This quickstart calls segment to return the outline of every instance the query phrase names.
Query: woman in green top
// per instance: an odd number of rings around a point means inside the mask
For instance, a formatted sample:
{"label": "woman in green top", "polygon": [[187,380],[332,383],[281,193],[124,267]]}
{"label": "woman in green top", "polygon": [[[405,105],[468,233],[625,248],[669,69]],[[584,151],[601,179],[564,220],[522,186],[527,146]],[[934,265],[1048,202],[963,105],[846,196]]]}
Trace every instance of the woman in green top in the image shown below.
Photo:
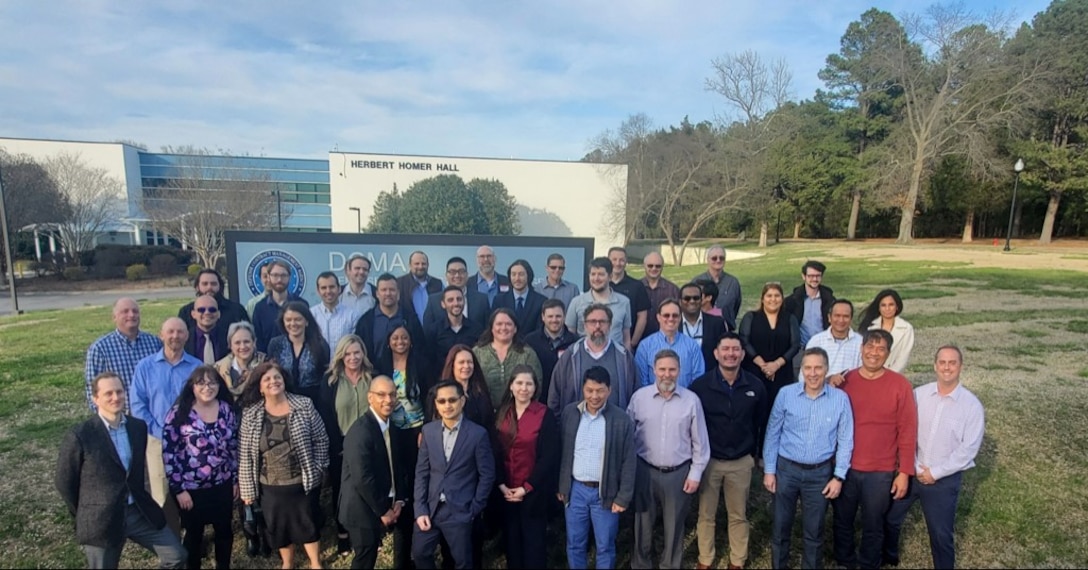
{"label": "woman in green top", "polygon": [[[370,382],[373,376],[373,367],[366,354],[365,344],[358,335],[348,334],[341,338],[336,347],[328,370],[322,383],[321,411],[336,421],[327,422],[338,427],[330,430],[330,476],[334,498],[339,497],[343,459],[342,454],[342,441],[350,428],[369,408],[367,397]],[[337,511],[336,516],[338,535],[338,551],[341,556],[352,553],[348,532],[340,523]],[[334,511],[338,510],[338,500],[334,500]]]}
{"label": "woman in green top", "polygon": [[487,328],[481,336],[473,351],[477,358],[489,389],[493,408],[497,408],[501,404],[503,397],[507,390],[507,381],[513,368],[521,363],[531,367],[538,378],[543,376],[540,362],[534,351],[526,345],[516,339],[517,327],[514,312],[507,308],[498,308],[492,314]]}

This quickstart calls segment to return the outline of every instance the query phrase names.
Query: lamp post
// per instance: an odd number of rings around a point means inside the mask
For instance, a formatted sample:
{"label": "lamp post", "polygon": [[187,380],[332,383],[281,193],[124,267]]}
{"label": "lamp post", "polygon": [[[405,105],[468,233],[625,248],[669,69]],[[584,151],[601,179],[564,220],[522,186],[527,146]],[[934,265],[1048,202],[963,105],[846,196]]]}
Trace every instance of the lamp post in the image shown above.
{"label": "lamp post", "polygon": [[348,209],[355,212],[357,216],[357,233],[361,233],[361,212],[360,208],[356,207],[349,207]]}
{"label": "lamp post", "polygon": [[1014,166],[1015,175],[1014,184],[1014,190],[1012,196],[1012,201],[1010,205],[1010,212],[1006,240],[1003,250],[1007,252],[1011,250],[1010,244],[1011,240],[1011,234],[1013,227],[1017,190],[1019,177],[1025,166],[1022,158],[1018,158]]}

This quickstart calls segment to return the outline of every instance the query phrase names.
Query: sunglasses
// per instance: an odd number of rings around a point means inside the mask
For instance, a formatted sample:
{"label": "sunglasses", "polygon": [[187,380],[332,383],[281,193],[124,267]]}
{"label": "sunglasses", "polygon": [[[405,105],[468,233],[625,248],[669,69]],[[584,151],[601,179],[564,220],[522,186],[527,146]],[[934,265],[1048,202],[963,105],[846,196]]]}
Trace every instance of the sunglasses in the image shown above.
{"label": "sunglasses", "polygon": [[701,301],[702,297],[697,295],[695,296],[685,296],[681,297],[682,302],[683,301],[690,302]]}
{"label": "sunglasses", "polygon": [[664,319],[677,319],[680,317],[679,313],[670,313],[666,314],[664,313],[660,313],[660,316]]}
{"label": "sunglasses", "polygon": [[709,258],[712,261],[724,261],[725,257],[723,256],[713,256]]}
{"label": "sunglasses", "polygon": [[218,308],[214,307],[200,307],[195,309],[199,314],[209,313],[213,314],[218,312]]}
{"label": "sunglasses", "polygon": [[454,404],[461,400],[459,398],[449,398],[445,399],[441,398],[436,398],[435,403],[438,405]]}
{"label": "sunglasses", "polygon": [[565,271],[565,266],[548,266],[549,269],[554,270],[561,271]]}
{"label": "sunglasses", "polygon": [[646,264],[645,267],[649,269],[659,269],[663,267],[661,264]]}

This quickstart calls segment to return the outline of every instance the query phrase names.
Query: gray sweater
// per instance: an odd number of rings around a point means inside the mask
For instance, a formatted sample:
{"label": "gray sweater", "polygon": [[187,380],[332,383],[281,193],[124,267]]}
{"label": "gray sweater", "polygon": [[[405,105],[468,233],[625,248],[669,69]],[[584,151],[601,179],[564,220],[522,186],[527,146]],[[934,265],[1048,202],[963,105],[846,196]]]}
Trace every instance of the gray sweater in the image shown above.
{"label": "gray sweater", "polygon": [[[599,493],[603,508],[611,509],[613,502],[627,509],[632,508],[636,473],[636,455],[634,439],[634,425],[623,409],[607,402],[600,412],[604,417],[606,424],[606,433],[604,453],[604,462],[599,489]],[[569,404],[564,410],[561,418],[562,448],[558,492],[563,496],[565,504],[569,504],[572,482],[572,473],[575,441],[582,413],[581,402]]]}

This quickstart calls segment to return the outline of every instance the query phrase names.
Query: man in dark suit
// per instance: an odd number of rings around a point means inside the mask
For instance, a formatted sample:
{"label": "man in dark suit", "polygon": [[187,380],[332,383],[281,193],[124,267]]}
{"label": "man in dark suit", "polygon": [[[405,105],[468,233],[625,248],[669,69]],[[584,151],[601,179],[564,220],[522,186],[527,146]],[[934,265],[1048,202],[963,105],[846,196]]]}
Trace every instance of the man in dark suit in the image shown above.
{"label": "man in dark suit", "polygon": [[681,295],[680,302],[682,315],[680,332],[700,342],[706,370],[713,370],[718,364],[714,351],[720,336],[729,330],[723,318],[701,311],[702,287],[695,283],[687,283],[681,289]]}
{"label": "man in dark suit", "polygon": [[213,364],[230,353],[227,337],[227,329],[229,325],[222,322],[222,314],[214,297],[206,295],[198,298],[194,301],[190,316],[193,324],[189,326],[189,336],[185,346],[186,352],[207,364]]}
{"label": "man in dark suit", "polygon": [[424,425],[416,467],[414,490],[416,524],[412,553],[417,568],[435,568],[434,552],[441,538],[448,543],[456,569],[471,568],[481,563],[472,559],[472,535],[473,519],[482,513],[495,480],[495,462],[486,429],[465,418],[462,413],[465,402],[463,387],[455,380],[439,382],[434,389],[434,407],[441,419]]}
{"label": "man in dark suit", "polygon": [[[354,552],[351,568],[374,568],[383,533],[387,529],[393,528],[401,518],[410,516],[402,511],[412,492],[407,471],[412,468],[398,450],[406,447],[401,443],[405,435],[403,431],[390,425],[389,420],[398,398],[395,384],[386,376],[377,376],[371,381],[367,396],[370,409],[357,419],[348,432],[344,441],[344,457],[341,492],[339,499],[339,520],[348,531]],[[396,557],[402,552],[396,548],[394,567],[402,568],[407,566],[408,560]]]}
{"label": "man in dark suit", "polygon": [[145,488],[147,428],[143,421],[125,414],[126,393],[120,378],[115,373],[105,372],[93,378],[91,387],[92,397],[99,413],[73,428],[61,443],[55,478],[55,486],[75,519],[76,538],[86,556],[88,568],[117,568],[123,547],[128,538],[158,555],[161,568],[181,568],[187,561],[187,553],[176,534],[167,527],[163,511]]}
{"label": "man in dark suit", "polygon": [[413,342],[423,342],[424,336],[422,328],[412,312],[401,305],[395,276],[385,273],[378,277],[376,287],[378,304],[360,317],[355,326],[354,333],[363,340],[370,360],[377,363],[386,349],[386,342],[390,333],[402,324],[406,326]]}
{"label": "man in dark suit", "polygon": [[[462,314],[466,320],[472,321],[479,325],[481,330],[485,328],[490,315],[491,309],[488,297],[474,288],[466,285],[468,281],[467,266],[466,262],[463,258],[455,256],[448,260],[446,266],[446,278],[447,286],[456,286],[462,290],[464,301]],[[442,305],[444,291],[431,295],[428,300],[428,304],[424,314],[424,328],[437,321],[442,322],[446,317],[446,310]]]}
{"label": "man in dark suit", "polygon": [[[220,314],[220,319],[224,329],[235,322],[244,320],[249,322],[250,318],[244,306],[225,297],[223,293],[223,280],[220,274],[215,270],[206,268],[199,272],[194,282],[197,297],[206,296],[213,296],[217,302]],[[178,317],[182,319],[190,329],[195,325],[195,318],[190,315],[195,303],[189,303],[179,310]]]}
{"label": "man in dark suit", "polygon": [[528,262],[522,259],[518,259],[510,265],[507,274],[511,284],[509,290],[498,294],[493,305],[493,310],[502,307],[507,308],[514,312],[518,338],[523,339],[527,334],[542,328],[541,311],[546,297],[532,289],[531,285],[534,278],[533,270]]}
{"label": "man in dark suit", "polygon": [[429,296],[442,290],[442,284],[440,280],[429,275],[429,259],[423,251],[416,251],[411,254],[409,259],[410,269],[408,273],[397,278],[397,284],[400,298],[400,302],[406,313],[414,314],[421,325],[425,324],[424,315]]}

